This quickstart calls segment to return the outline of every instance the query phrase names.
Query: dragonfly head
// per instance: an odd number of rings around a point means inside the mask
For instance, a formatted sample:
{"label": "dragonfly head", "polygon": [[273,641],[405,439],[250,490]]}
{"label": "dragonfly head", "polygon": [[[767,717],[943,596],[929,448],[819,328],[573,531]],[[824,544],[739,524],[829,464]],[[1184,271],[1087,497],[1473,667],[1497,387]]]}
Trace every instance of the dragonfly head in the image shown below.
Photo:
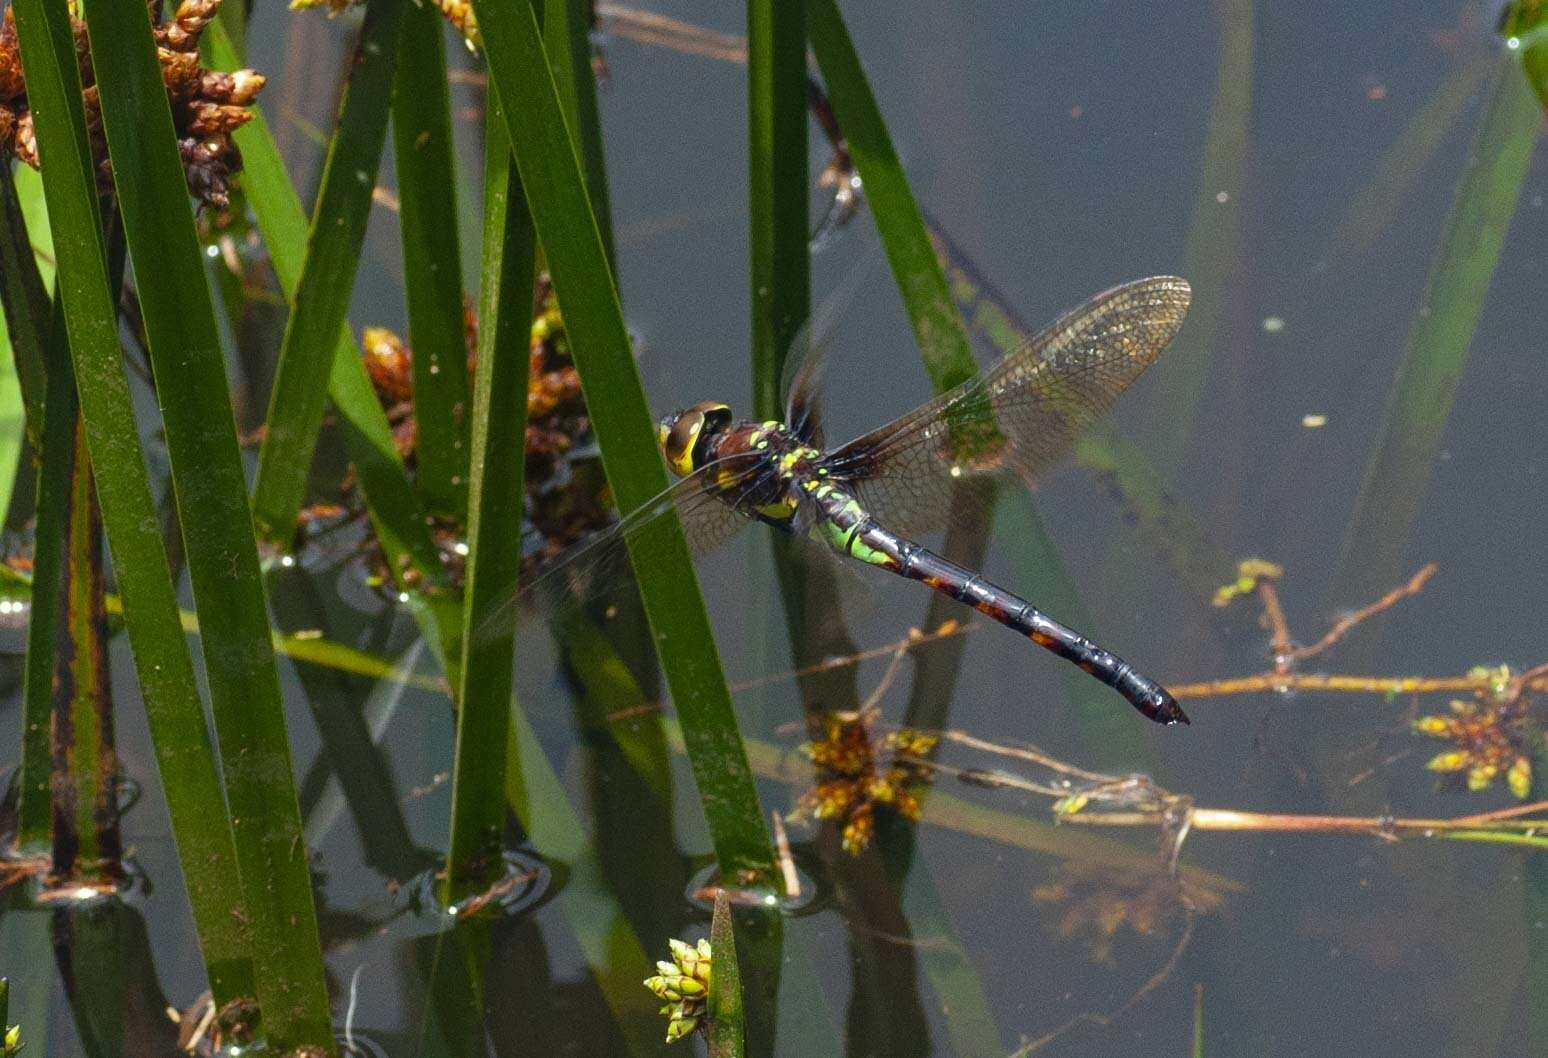
{"label": "dragonfly head", "polygon": [[658,439],[669,467],[677,476],[687,476],[708,463],[708,446],[711,439],[732,422],[732,414],[729,406],[717,402],[705,401],[662,418],[658,426]]}

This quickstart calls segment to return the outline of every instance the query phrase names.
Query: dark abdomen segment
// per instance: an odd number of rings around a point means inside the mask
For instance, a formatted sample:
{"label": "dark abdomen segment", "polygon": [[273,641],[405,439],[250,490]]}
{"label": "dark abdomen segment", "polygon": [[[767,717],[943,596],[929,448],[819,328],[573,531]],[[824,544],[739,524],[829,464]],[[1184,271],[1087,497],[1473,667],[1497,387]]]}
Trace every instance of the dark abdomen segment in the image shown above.
{"label": "dark abdomen segment", "polygon": [[898,574],[921,582],[973,608],[1023,635],[1059,656],[1073,662],[1102,683],[1113,688],[1145,716],[1161,724],[1188,723],[1188,718],[1172,695],[1154,681],[1137,672],[1126,662],[1041,612],[1029,602],[988,582],[980,575],[955,564],[914,542],[902,539],[867,517],[857,528],[853,539],[891,558],[887,566]]}

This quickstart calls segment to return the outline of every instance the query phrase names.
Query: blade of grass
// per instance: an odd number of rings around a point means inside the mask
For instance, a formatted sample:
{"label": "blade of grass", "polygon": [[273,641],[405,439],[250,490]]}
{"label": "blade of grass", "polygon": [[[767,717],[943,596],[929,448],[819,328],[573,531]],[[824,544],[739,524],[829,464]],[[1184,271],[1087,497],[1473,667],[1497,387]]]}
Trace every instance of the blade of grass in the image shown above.
{"label": "blade of grass", "polygon": [[[621,650],[611,627],[596,625],[585,612],[564,616],[553,631],[567,670],[576,677],[581,692],[574,696],[575,765],[567,766],[585,776],[585,797],[597,860],[624,913],[638,935],[650,937],[677,936],[686,916],[683,905],[663,904],[656,894],[686,891],[692,873],[676,829],[672,764],[655,695],[642,689],[633,660]],[[632,581],[620,584],[614,593],[639,606]],[[629,723],[617,723],[620,716],[632,717]]]}
{"label": "blade of grass", "polygon": [[1235,574],[1235,563],[1217,544],[1195,512],[1180,499],[1141,448],[1122,434],[1110,419],[1097,422],[1076,444],[1073,455],[1075,462],[1107,490],[1153,554],[1171,569],[1194,600],[1207,600],[1221,584],[1229,583]]}
{"label": "blade of grass", "polygon": [[1194,988],[1194,1009],[1192,1058],[1205,1058],[1204,1003],[1204,989],[1202,984],[1196,984]]}
{"label": "blade of grass", "polygon": [[451,118],[441,13],[433,4],[408,4],[404,10],[399,60],[392,96],[392,125],[400,206],[399,217],[413,373],[414,413],[417,426],[416,481],[425,506],[432,513],[461,523],[466,515],[468,476],[468,433],[469,391]]}
{"label": "blade of grass", "polygon": [[1213,360],[1225,322],[1232,278],[1242,272],[1242,194],[1246,180],[1253,98],[1255,37],[1253,0],[1223,0],[1214,5],[1220,41],[1215,87],[1197,194],[1183,259],[1183,274],[1192,281],[1194,293],[1186,327],[1169,352],[1148,404],[1140,435],[1152,461],[1164,472],[1174,472],[1193,439],[1200,405],[1211,377]]}
{"label": "blade of grass", "polygon": [[[828,99],[865,187],[868,201],[935,392],[942,393],[976,374],[978,366],[924,221],[835,0],[808,0],[808,36],[828,90]],[[951,517],[945,551],[950,560],[975,567],[981,565],[988,538],[988,515],[993,509],[995,489],[991,483],[971,480],[954,490],[953,509],[960,512],[976,507],[984,513],[974,518]],[[909,706],[910,721],[944,726],[961,656],[954,647],[924,655]],[[932,627],[951,614],[950,603],[932,597],[927,612]],[[901,842],[892,865],[901,878],[912,855]]]}
{"label": "blade of grass", "polygon": [[31,244],[35,263],[46,289],[52,294],[55,280],[55,253],[52,235],[49,224],[41,174],[28,166],[18,166],[13,174],[22,215]]}
{"label": "blade of grass", "polygon": [[[1528,1053],[1548,1048],[1548,1011],[1541,999],[1548,991],[1548,942],[1536,936],[1534,927],[1529,933],[1526,944],[1526,963],[1519,992],[1525,1001],[1527,1027],[1526,1040]],[[1548,856],[1529,856],[1523,866],[1524,880],[1523,920],[1534,926],[1548,910]],[[1539,738],[1532,759],[1532,774],[1531,795],[1536,801],[1548,797],[1548,746]]]}
{"label": "blade of grass", "polygon": [[[58,585],[63,566],[65,531],[79,406],[73,380],[62,302],[50,306],[45,300],[44,310],[53,309],[52,324],[26,310],[7,317],[8,329],[18,336],[17,346],[34,345],[42,350],[59,377],[47,399],[60,413],[51,427],[45,415],[45,398],[39,394],[35,413],[39,464],[35,487],[36,513],[33,579],[43,584]],[[21,855],[46,854],[51,840],[51,733],[53,658],[61,618],[58,591],[44,591],[34,597],[29,615],[22,716],[23,720],[15,844]],[[8,241],[17,235],[14,228],[0,234],[0,240]],[[7,250],[9,260],[19,260]],[[38,374],[47,376],[47,366]]]}
{"label": "blade of grass", "polygon": [[1413,523],[1419,514],[1476,328],[1527,173],[1543,111],[1519,72],[1516,52],[1506,52],[1496,76],[1494,88],[1432,270],[1343,542],[1333,583],[1343,598],[1377,597],[1399,579]]}
{"label": "blade of grass", "polygon": [[951,913],[950,906],[931,872],[911,871],[904,882],[903,903],[911,936],[930,939],[929,943],[921,944],[918,956],[924,976],[929,983],[940,1009],[950,1010],[951,1016],[945,1019],[945,1031],[954,1054],[1000,1054],[1003,1037],[984,983],[975,967]]}
{"label": "blade of grass", "polygon": [[[809,0],[809,38],[828,90],[829,101],[865,187],[866,195],[934,389],[940,394],[976,374],[979,367],[924,221],[835,0]],[[979,1051],[986,1035],[997,1037],[981,981],[967,962],[929,952],[920,965],[943,1005],[987,1015],[975,1025],[953,1032],[953,1041]],[[992,481],[964,481],[953,491],[953,510],[943,551],[948,559],[976,567],[982,564],[998,487]],[[961,660],[960,643],[921,656],[907,709],[907,722],[945,726]],[[879,911],[900,900],[912,871],[915,846],[912,831],[896,833],[884,845],[887,891],[880,901],[866,901]],[[869,997],[894,1013],[898,1024],[883,1031],[906,1032],[924,1017],[908,980],[894,980],[888,988],[897,998]],[[913,882],[926,910],[941,908],[933,877]],[[933,596],[927,607],[927,628],[951,616],[950,602]],[[953,936],[944,914],[929,917],[943,937]],[[896,962],[882,955],[866,957],[877,973]],[[868,1008],[867,996],[858,990],[851,1007]],[[870,951],[869,941],[856,936],[857,951]]]}
{"label": "blade of grass", "polygon": [[66,492],[64,558],[53,592],[55,596],[52,651],[54,798],[53,870],[56,875],[90,883],[114,881],[123,875],[117,784],[118,774],[107,650],[107,619],[103,608],[104,558],[101,543],[102,524],[85,445],[84,426],[78,413],[70,418],[69,468],[61,492]]}
{"label": "blade of grass", "polygon": [[[935,391],[942,392],[978,372],[969,340],[922,212],[913,196],[834,0],[812,0],[810,35],[827,85],[830,101],[860,174]],[[922,954],[921,967],[944,1006],[977,1013],[961,1025],[953,1018],[952,1039],[964,1053],[977,1053],[998,1040],[983,984],[957,944]],[[904,722],[929,727],[945,726],[952,688],[960,668],[960,642],[939,645],[920,660]],[[888,875],[895,890],[906,886],[913,897],[909,920],[919,914],[935,936],[954,936],[934,879],[910,872],[914,849],[913,832],[903,832],[884,843]],[[993,482],[979,480],[961,484],[953,500],[964,509],[984,512],[976,518],[953,517],[943,551],[952,561],[981,566],[998,491]],[[956,612],[952,602],[932,597],[924,627],[936,627]],[[1047,539],[1029,506],[1027,531],[1036,539]],[[1012,538],[1025,543],[1025,533]]]}
{"label": "blade of grass", "polygon": [[[753,0],[747,6],[748,66],[749,219],[752,393],[754,414],[763,421],[784,418],[782,385],[787,360],[804,361],[810,306],[810,279],[805,0]],[[818,649],[851,645],[840,618],[818,623],[809,619],[817,599],[831,595],[830,570],[800,554],[800,544],[781,533],[769,537],[793,662],[799,669],[816,660]],[[752,923],[746,991],[750,998],[752,1038],[771,1039],[777,1021],[781,971],[780,960],[762,958],[770,946]],[[768,579],[760,575],[755,581],[753,620],[749,638],[761,650],[771,639]],[[852,678],[846,673],[833,682],[850,693],[846,699],[808,697],[804,701],[836,709],[855,703]],[[750,1028],[739,1015],[734,1031],[727,1030],[718,1047],[744,1047]],[[711,1023],[711,1053],[717,1052],[718,1027]]]}
{"label": "blade of grass", "polygon": [[[474,7],[487,47],[491,87],[498,93],[534,224],[545,251],[610,486],[621,510],[628,514],[665,488],[666,480],[606,254],[588,199],[575,142],[563,113],[542,44],[535,14],[527,3],[499,4],[478,0]],[[720,867],[728,878],[748,871],[772,879],[772,855],[709,622],[679,523],[663,518],[631,543],[631,556],[662,665],[689,738],[690,756]]]}
{"label": "blade of grass", "polygon": [[1541,0],[1516,0],[1505,27],[1507,47],[1520,53],[1524,73],[1543,107],[1548,110],[1548,4]]}
{"label": "blade of grass", "polygon": [[253,985],[244,898],[238,880],[233,841],[191,661],[179,622],[176,600],[148,483],[131,400],[122,368],[114,298],[104,251],[72,33],[66,5],[48,0],[22,0],[13,6],[41,157],[50,174],[44,193],[60,269],[58,286],[87,429],[87,438],[118,582],[125,604],[125,619],[195,923],[217,1003],[250,993]]}
{"label": "blade of grass", "polygon": [[[31,247],[11,165],[0,165],[0,521],[9,511],[18,476],[23,477],[21,459],[25,440],[34,452],[40,452],[46,357],[42,338],[49,311],[49,299]],[[9,322],[12,316],[21,317],[15,327]]]}
{"label": "blade of grass", "polygon": [[[0,449],[0,472],[16,461],[7,454],[12,430],[10,416],[17,411],[17,398],[25,405],[26,434],[35,451],[41,448],[42,410],[45,389],[46,323],[50,316],[50,298],[36,262],[11,165],[0,166],[0,322],[6,326],[0,332],[0,437],[5,438]],[[5,490],[0,512],[8,510],[9,488]]]}
{"label": "blade of grass", "polygon": [[[808,0],[808,35],[827,88],[829,101],[865,187],[879,233],[935,391],[940,394],[971,377],[979,370],[928,231],[835,0]],[[961,657],[954,648],[924,656],[909,707],[911,719],[943,725]],[[959,563],[980,565],[987,542],[987,516],[970,519],[951,517],[947,557]],[[970,482],[954,491],[953,509],[975,500],[992,511],[994,489],[983,482]],[[934,598],[927,611],[936,624],[950,613]],[[894,866],[902,872],[909,857],[902,849]]]}
{"label": "blade of grass", "polygon": [[1403,197],[1447,136],[1454,132],[1496,64],[1492,56],[1479,54],[1452,68],[1427,101],[1415,110],[1394,142],[1382,152],[1366,185],[1352,197],[1330,229],[1325,248],[1316,258],[1333,262],[1354,262],[1386,233],[1403,203]]}
{"label": "blade of grass", "polygon": [[735,938],[734,922],[729,899],[725,889],[717,889],[713,908],[711,929],[712,977],[706,1003],[706,1033],[710,1058],[741,1058],[745,1053],[745,1039],[742,988]]}
{"label": "blade of grass", "polygon": [[[273,631],[271,638],[275,651],[294,660],[344,673],[380,680],[390,679],[425,690],[445,692],[448,685],[441,676],[424,673],[403,674],[392,662],[380,656],[334,641],[318,637],[314,628],[293,633]],[[7,567],[0,567],[0,597],[13,602],[31,599],[33,577]],[[189,610],[179,610],[180,623],[187,634],[198,635],[199,628],[197,616]],[[122,617],[122,599],[110,593],[104,600],[109,616]]]}
{"label": "blade of grass", "polygon": [[[469,1058],[489,1053],[486,1024],[490,1007],[487,1001],[486,981],[494,931],[507,924],[485,916],[457,920],[450,929],[420,939],[414,946],[418,971],[429,999],[421,1014],[419,1054],[465,1056]],[[509,1016],[504,1006],[502,994],[502,1016]],[[502,928],[502,946],[507,941]]]}
{"label": "blade of grass", "polygon": [[951,299],[950,292],[926,232],[923,217],[914,197],[835,0],[808,0],[809,38],[829,93],[829,98],[861,178],[891,267],[913,327],[928,372],[937,394],[953,387],[978,372],[971,346]]}
{"label": "blade of grass", "polygon": [[28,416],[22,389],[18,375],[18,361],[5,329],[5,311],[0,307],[0,512],[9,511],[13,492],[22,470],[21,458],[28,431]]}
{"label": "blade of grass", "polygon": [[[248,4],[229,4],[222,3],[217,14],[217,18],[229,40],[234,43],[236,57],[245,64],[247,50],[246,37],[248,14]],[[209,59],[208,37],[201,39],[201,52]]]}
{"label": "blade of grass", "polygon": [[[535,260],[535,238],[517,170],[513,167],[497,96],[488,97],[484,197],[484,230],[478,361],[475,383],[464,616],[463,627],[478,628],[489,614],[516,591],[522,551],[511,542],[522,538],[526,403]],[[503,799],[505,752],[511,706],[513,634],[464,637],[447,869],[447,895],[452,903],[492,883],[499,867],[505,815]]]}
{"label": "blade of grass", "polygon": [[597,845],[584,818],[575,810],[523,710],[513,711],[512,729],[508,737],[505,799],[532,843],[549,860],[567,865],[568,875],[556,898],[585,960],[616,1021],[621,1038],[630,1053],[638,1056],[659,1054],[659,1024],[654,997],[639,985],[653,965],[611,893],[597,855]]}
{"label": "blade of grass", "polygon": [[287,551],[292,545],[323,414],[327,382],[339,330],[344,323],[358,265],[385,136],[405,0],[372,0],[367,10],[335,132],[331,138],[319,192],[277,368],[253,498],[254,518],[262,539]]}
{"label": "blade of grass", "polygon": [[[533,0],[543,35],[544,48],[561,105],[579,149],[585,182],[608,264],[617,282],[617,270],[595,77],[592,60],[593,0]],[[621,654],[655,694],[660,681],[647,621],[643,617],[637,591],[619,584],[619,620],[609,622],[608,634]],[[641,725],[632,734],[648,737]],[[613,790],[619,796],[628,797],[623,790]],[[659,762],[665,767],[665,755],[659,755]],[[544,270],[540,246],[539,268]]]}
{"label": "blade of grass", "polygon": [[[60,598],[57,590],[34,592],[29,617],[24,691],[22,752],[18,776],[18,799],[15,847],[22,855],[46,855],[51,841],[52,800],[51,787],[51,736],[53,657],[60,630]],[[44,430],[37,483],[36,524],[33,577],[39,583],[58,586],[64,566],[64,545],[78,412],[73,386],[60,384],[52,398],[58,413],[56,427]],[[58,353],[67,359],[69,354],[61,333]]]}
{"label": "blade of grass", "polygon": [[810,282],[806,43],[806,3],[786,0],[751,0],[747,7],[748,41],[749,206],[751,264],[753,409],[759,420],[779,419],[784,411],[779,387],[788,357],[803,358],[806,350],[793,346],[810,316]]}
{"label": "blade of grass", "polygon": [[[408,479],[383,410],[371,386],[359,352],[344,323],[340,324],[331,358],[328,393],[340,418],[346,451],[360,481],[375,534],[400,591],[411,598],[416,615],[429,627],[430,639],[446,672],[455,667],[460,630],[460,605],[446,588],[445,572],[427,528],[425,513]],[[302,272],[308,229],[306,218],[265,120],[255,107],[253,119],[234,134],[244,158],[243,189],[256,218],[281,288],[293,306]],[[237,69],[237,57],[219,20],[209,25],[203,38],[218,69]]]}
{"label": "blade of grass", "polygon": [[591,45],[592,0],[537,0],[533,6],[539,11],[545,51],[563,110],[578,144],[588,194],[609,265],[617,275],[611,216]]}
{"label": "blade of grass", "polygon": [[243,471],[217,326],[147,9],[135,5],[91,4],[86,10],[103,120],[154,374],[203,647],[203,655],[254,947],[257,990],[266,1034],[280,1050],[308,1046],[331,1052],[333,1038],[327,989],[280,690]]}

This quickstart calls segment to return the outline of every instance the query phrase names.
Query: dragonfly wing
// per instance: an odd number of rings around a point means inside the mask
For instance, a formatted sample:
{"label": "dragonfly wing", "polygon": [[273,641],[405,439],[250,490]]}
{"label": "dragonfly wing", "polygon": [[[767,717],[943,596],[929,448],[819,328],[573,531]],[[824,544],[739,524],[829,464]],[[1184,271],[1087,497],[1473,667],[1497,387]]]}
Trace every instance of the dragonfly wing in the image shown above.
{"label": "dragonfly wing", "polygon": [[825,448],[822,409],[827,358],[840,322],[848,313],[863,286],[869,279],[881,257],[877,243],[869,248],[861,260],[850,267],[844,279],[830,290],[813,313],[791,339],[782,371],[779,393],[785,409],[785,425],[805,443],[820,449]]}
{"label": "dragonfly wing", "polygon": [[678,516],[691,553],[697,558],[725,544],[752,520],[721,497],[744,487],[753,477],[770,471],[761,455],[750,453],[716,462],[675,483],[604,532],[564,554],[519,589],[480,623],[474,634],[476,643],[510,633],[529,614],[551,614],[570,607],[582,607],[608,593],[630,575],[630,544],[674,511]]}
{"label": "dragonfly wing", "polygon": [[956,483],[967,476],[1011,470],[1032,481],[1065,454],[1082,432],[1111,407],[1119,395],[1158,357],[1180,329],[1192,296],[1187,281],[1174,277],[1155,277],[1127,283],[1098,295],[1032,337],[992,367],[918,409],[831,452],[825,461],[831,475],[849,483],[864,507],[895,531],[916,534],[939,528],[945,521]]}

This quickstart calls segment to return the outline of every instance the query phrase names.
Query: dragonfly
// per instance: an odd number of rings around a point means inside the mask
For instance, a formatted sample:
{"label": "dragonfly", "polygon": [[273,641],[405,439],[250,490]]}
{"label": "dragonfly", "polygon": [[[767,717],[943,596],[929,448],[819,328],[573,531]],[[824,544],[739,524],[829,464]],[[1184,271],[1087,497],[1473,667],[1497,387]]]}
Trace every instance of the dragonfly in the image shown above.
{"label": "dragonfly", "polygon": [[520,591],[529,601],[550,591],[572,597],[613,580],[631,539],[675,513],[695,556],[713,550],[754,522],[815,541],[843,557],[921,583],[982,613],[1087,672],[1157,724],[1189,722],[1175,698],[1160,684],[1018,595],[945,558],[913,539],[946,525],[963,479],[1006,473],[1031,483],[1047,472],[1162,352],[1179,331],[1190,303],[1191,287],[1180,277],[1160,276],[1129,282],[1097,295],[1031,337],[997,363],[913,411],[836,448],[825,449],[813,356],[803,365],[791,385],[784,421],[738,420],[727,404],[707,400],[664,416],[657,427],[662,454],[679,481]]}

